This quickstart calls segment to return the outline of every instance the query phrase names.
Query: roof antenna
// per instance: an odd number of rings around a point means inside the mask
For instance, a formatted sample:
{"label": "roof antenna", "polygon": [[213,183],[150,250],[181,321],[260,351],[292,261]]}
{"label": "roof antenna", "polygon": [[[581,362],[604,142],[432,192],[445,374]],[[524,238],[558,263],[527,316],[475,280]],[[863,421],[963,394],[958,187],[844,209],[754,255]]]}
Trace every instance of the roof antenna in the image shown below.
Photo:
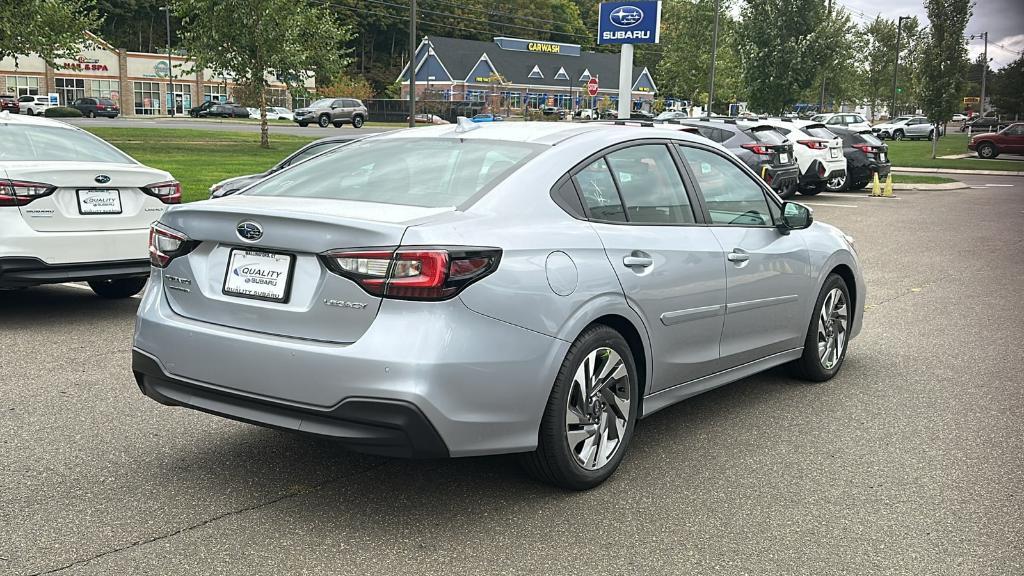
{"label": "roof antenna", "polygon": [[468,118],[463,116],[457,116],[457,125],[455,129],[455,133],[464,133],[481,128],[480,124],[474,122]]}

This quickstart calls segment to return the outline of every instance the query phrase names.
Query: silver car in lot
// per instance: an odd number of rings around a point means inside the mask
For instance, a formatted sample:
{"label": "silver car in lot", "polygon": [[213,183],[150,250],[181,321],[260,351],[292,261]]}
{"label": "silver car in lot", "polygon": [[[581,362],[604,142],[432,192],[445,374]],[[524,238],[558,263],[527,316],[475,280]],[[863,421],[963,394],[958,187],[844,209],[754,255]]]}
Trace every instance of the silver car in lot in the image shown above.
{"label": "silver car in lot", "polygon": [[155,400],[261,425],[330,437],[355,450],[403,457],[450,457],[519,452],[527,469],[543,480],[569,489],[588,489],[607,479],[621,462],[639,419],[693,395],[785,363],[801,378],[825,382],[841,368],[849,340],[860,331],[865,289],[852,239],[830,225],[814,221],[808,207],[780,200],[752,171],[716,143],[688,133],[664,128],[550,123],[501,123],[484,125],[460,124],[393,132],[352,142],[277,173],[234,196],[175,207],[162,216],[151,230],[152,275],[138,311],[132,366],[141,391]]}

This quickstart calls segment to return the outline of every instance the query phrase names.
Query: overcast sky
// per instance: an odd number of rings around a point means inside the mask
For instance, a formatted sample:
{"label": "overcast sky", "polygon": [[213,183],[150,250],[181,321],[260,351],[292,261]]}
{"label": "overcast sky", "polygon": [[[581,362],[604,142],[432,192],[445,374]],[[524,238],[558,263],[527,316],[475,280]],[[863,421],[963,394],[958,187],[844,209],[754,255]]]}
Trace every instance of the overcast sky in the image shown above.
{"label": "overcast sky", "polygon": [[[1024,50],[1024,0],[975,0],[973,14],[965,32],[968,36],[984,32],[989,32],[988,56],[992,59],[991,68],[997,69],[1007,65],[1019,57]],[[928,24],[923,0],[839,0],[839,3],[850,9],[856,22],[864,23],[865,19],[870,20],[877,15],[894,20],[899,16],[917,16],[924,26]],[[971,60],[975,59],[983,51],[983,40],[978,38],[968,42]],[[994,44],[1002,45],[1005,49]]]}

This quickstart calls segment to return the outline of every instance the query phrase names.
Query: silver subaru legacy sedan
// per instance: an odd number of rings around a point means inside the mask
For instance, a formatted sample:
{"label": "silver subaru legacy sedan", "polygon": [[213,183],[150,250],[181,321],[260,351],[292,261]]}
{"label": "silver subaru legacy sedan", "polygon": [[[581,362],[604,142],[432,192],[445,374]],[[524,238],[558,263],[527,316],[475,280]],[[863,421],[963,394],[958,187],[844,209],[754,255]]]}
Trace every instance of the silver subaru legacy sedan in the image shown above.
{"label": "silver subaru legacy sedan", "polygon": [[755,174],[720,146],[693,134],[664,128],[546,123],[459,124],[373,135],[290,167],[230,197],[171,208],[150,230],[152,273],[137,316],[132,368],[142,393],[163,404],[186,407],[245,422],[329,437],[354,450],[393,456],[439,458],[521,452],[526,469],[543,481],[571,489],[590,489],[609,477],[623,459],[639,419],[696,394],[784,363],[804,380],[832,379],[843,363],[849,340],[860,331],[865,288],[852,238],[832,226],[814,221],[808,207],[780,200]]}

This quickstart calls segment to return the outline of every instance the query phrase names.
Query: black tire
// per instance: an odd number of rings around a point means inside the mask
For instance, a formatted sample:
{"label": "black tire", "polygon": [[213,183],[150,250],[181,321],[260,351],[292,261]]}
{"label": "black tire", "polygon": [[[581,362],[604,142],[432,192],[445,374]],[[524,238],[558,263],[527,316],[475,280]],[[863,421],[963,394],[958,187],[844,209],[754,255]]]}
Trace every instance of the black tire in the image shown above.
{"label": "black tire", "polygon": [[825,183],[820,183],[812,186],[806,187],[800,189],[800,194],[806,196],[812,196],[816,195],[820,193],[825,189]]}
{"label": "black tire", "polygon": [[897,141],[900,141],[904,139],[905,135],[905,134],[903,130],[896,130],[893,134],[893,139]]}
{"label": "black tire", "polygon": [[[816,301],[808,327],[802,356],[790,364],[790,368],[794,375],[802,379],[814,382],[824,382],[835,376],[841,368],[847,350],[849,339],[848,329],[852,326],[856,304],[850,300],[849,291],[845,281],[838,274],[830,274],[826,279]],[[839,289],[844,300],[846,325],[841,328],[838,321],[832,322],[832,331],[843,334],[836,361],[831,365],[826,367],[819,350],[819,321],[826,298],[832,293],[834,289]]]}
{"label": "black tire", "polygon": [[27,110],[27,114],[28,116],[32,116],[34,115],[33,108],[32,110],[31,108]]}
{"label": "black tire", "polygon": [[331,117],[327,114],[323,114],[318,117],[317,125],[322,128],[326,128],[331,125]]}
{"label": "black tire", "polygon": [[848,186],[847,190],[859,190],[864,189],[868,185],[870,181],[861,181],[852,183]]}
{"label": "black tire", "polygon": [[798,186],[793,184],[776,191],[780,198],[784,199],[788,199],[796,195],[797,190]]}
{"label": "black tire", "polygon": [[336,121],[332,123],[335,128],[342,128],[344,122],[340,121]]}
{"label": "black tire", "polygon": [[995,146],[995,145],[989,142],[984,142],[977,147],[977,154],[979,158],[986,159],[990,159],[998,157],[998,151]]}
{"label": "black tire", "polygon": [[89,287],[100,297],[108,299],[121,299],[130,297],[139,293],[145,286],[148,277],[134,277],[130,278],[90,281],[88,283]]}
{"label": "black tire", "polygon": [[87,113],[87,117],[90,118],[95,118],[96,116],[95,112],[94,111],[90,111]]}
{"label": "black tire", "polygon": [[[541,423],[536,451],[521,455],[521,461],[525,469],[538,480],[569,490],[586,490],[596,487],[612,475],[621,462],[632,438],[637,417],[638,393],[637,372],[628,343],[618,332],[604,325],[595,325],[586,329],[571,346],[554,383]],[[591,470],[586,469],[578,462],[577,457],[569,445],[566,418],[575,373],[588,355],[601,348],[609,348],[620,356],[627,372],[627,384],[617,390],[624,391],[627,386],[630,400],[623,435],[609,460],[601,467]]]}
{"label": "black tire", "polygon": [[364,124],[364,120],[362,116],[357,115],[353,117],[352,122],[352,126],[357,129],[362,127]]}
{"label": "black tire", "polygon": [[299,127],[300,127],[304,128],[309,126],[309,123],[307,122],[300,122],[298,123]]}

